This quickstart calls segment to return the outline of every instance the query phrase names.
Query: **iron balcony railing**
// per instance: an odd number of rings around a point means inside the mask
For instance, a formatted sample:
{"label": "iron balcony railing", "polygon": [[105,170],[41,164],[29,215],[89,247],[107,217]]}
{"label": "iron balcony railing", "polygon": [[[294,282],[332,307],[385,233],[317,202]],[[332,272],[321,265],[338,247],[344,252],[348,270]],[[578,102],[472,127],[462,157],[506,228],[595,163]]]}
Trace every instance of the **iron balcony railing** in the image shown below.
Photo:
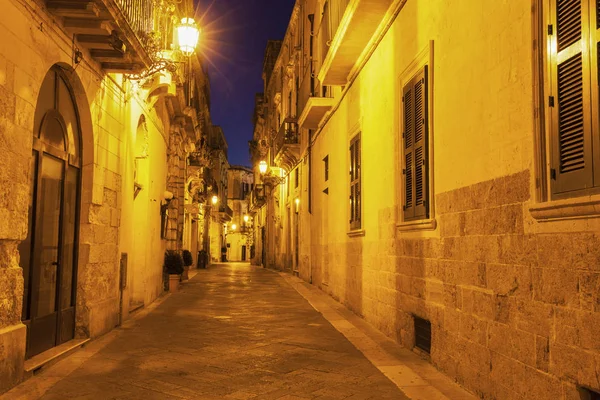
{"label": "iron balcony railing", "polygon": [[143,0],[115,0],[131,27],[131,28],[143,44],[148,33],[153,30],[154,13],[153,1]]}
{"label": "iron balcony railing", "polygon": [[219,207],[219,212],[222,213],[223,213],[231,218],[233,218],[233,210],[227,205],[222,205],[220,206]]}
{"label": "iron balcony railing", "polygon": [[250,193],[249,202],[249,209],[254,210],[261,207],[265,202],[265,190],[263,184],[256,184],[254,188]]}
{"label": "iron balcony railing", "polygon": [[285,145],[292,145],[299,144],[299,139],[297,117],[287,117],[283,122],[278,133],[277,134],[275,139],[274,146],[275,154],[279,153]]}

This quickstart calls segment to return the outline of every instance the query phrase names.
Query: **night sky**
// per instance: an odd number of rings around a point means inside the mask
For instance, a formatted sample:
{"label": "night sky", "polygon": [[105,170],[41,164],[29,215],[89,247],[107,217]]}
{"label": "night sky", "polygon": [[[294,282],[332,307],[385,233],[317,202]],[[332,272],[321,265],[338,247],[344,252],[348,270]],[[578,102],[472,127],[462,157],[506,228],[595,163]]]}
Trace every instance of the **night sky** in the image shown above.
{"label": "night sky", "polygon": [[267,40],[271,39],[278,40],[283,39],[295,0],[200,0],[196,19],[200,24],[202,31],[200,38],[199,49],[205,56],[209,64],[211,88],[211,112],[213,124],[222,126],[229,146],[228,158],[231,165],[243,165],[250,166],[248,143],[252,138],[253,130],[252,119],[255,93],[263,92],[262,71],[262,63]]}

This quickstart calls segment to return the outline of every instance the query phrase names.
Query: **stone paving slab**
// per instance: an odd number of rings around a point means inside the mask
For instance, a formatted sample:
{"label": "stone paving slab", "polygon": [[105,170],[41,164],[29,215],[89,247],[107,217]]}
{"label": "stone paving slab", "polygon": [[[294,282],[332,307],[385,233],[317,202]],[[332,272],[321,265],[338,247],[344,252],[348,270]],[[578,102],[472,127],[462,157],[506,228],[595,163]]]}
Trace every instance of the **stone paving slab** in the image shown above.
{"label": "stone paving slab", "polygon": [[401,399],[409,399],[343,335],[337,330],[279,275],[249,264],[228,263],[201,270],[176,293],[168,296],[146,310],[144,315],[127,322],[124,326],[95,341],[5,394],[1,399],[144,399],[239,399],[284,400],[301,399]]}
{"label": "stone paving slab", "polygon": [[406,395],[413,400],[476,400],[475,396],[468,392],[432,366],[431,363],[407,349],[400,346],[384,335],[363,319],[354,314],[341,304],[314,286],[294,276],[283,273],[278,273],[296,290],[361,352],[372,364],[395,384]]}

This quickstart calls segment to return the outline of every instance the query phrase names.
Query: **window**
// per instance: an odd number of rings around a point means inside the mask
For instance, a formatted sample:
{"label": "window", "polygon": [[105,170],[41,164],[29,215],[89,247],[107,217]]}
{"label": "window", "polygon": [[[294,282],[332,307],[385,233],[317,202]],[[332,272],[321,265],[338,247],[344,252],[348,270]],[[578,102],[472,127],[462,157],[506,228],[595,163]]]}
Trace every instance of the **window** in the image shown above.
{"label": "window", "polygon": [[324,164],[324,180],[327,181],[328,181],[329,173],[329,159],[327,155],[323,160]]}
{"label": "window", "polygon": [[350,155],[350,221],[350,230],[361,229],[361,173],[360,168],[361,158],[360,135],[357,135],[351,140],[349,149]]}
{"label": "window", "polygon": [[403,188],[402,198],[403,216],[405,221],[429,218],[429,206],[428,202],[429,190],[428,174],[429,170],[428,151],[428,131],[429,121],[428,110],[428,98],[427,65],[420,72],[404,85],[402,95],[403,116],[402,121],[402,144],[403,156],[402,160]]}
{"label": "window", "polygon": [[551,20],[548,27],[548,34],[555,50],[549,56],[551,71],[549,94],[546,102],[550,116],[549,138],[550,142],[550,190],[553,198],[571,197],[587,193],[593,188],[600,188],[600,143],[598,111],[598,71],[600,40],[600,2],[589,0],[556,0],[551,2],[550,9]]}

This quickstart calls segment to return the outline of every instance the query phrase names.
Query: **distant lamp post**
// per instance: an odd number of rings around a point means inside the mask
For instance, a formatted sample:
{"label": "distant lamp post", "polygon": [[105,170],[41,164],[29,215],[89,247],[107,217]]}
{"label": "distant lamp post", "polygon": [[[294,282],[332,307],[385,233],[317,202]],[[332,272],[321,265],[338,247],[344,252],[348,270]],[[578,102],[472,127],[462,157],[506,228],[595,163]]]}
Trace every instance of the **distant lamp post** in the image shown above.
{"label": "distant lamp post", "polygon": [[264,161],[260,161],[259,166],[259,170],[261,174],[265,174],[267,170],[268,167],[266,161],[262,160]]}
{"label": "distant lamp post", "polygon": [[248,215],[244,215],[244,216],[243,218],[245,223],[248,223],[249,219],[249,216]]}
{"label": "distant lamp post", "polygon": [[218,202],[218,198],[215,194],[213,197],[212,195],[212,200],[211,200],[213,205],[216,205]]}
{"label": "distant lamp post", "polygon": [[237,225],[236,224],[232,224],[231,227],[232,231],[235,231],[237,227]]}
{"label": "distant lamp post", "polygon": [[295,212],[298,213],[299,211],[300,200],[299,198],[295,198]]}
{"label": "distant lamp post", "polygon": [[194,52],[198,42],[200,32],[193,18],[182,18],[181,23],[176,26],[177,36],[179,47],[180,50],[187,56],[191,55]]}

